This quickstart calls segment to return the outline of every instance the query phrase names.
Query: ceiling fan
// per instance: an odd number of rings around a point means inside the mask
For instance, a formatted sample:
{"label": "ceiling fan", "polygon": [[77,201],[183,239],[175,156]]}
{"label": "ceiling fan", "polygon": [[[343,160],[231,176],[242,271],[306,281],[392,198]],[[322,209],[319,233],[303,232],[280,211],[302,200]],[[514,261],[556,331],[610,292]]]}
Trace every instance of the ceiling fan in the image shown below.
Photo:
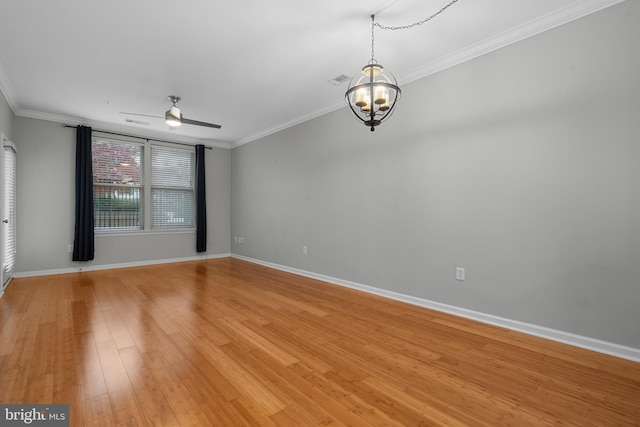
{"label": "ceiling fan", "polygon": [[[165,113],[164,119],[168,125],[174,128],[183,124],[188,124],[213,128],[220,129],[221,125],[210,123],[184,118],[180,109],[176,104],[182,99],[178,96],[171,95],[167,98],[171,101],[172,105]],[[120,112],[120,114],[159,118],[164,118],[160,116],[157,116],[125,112]]]}

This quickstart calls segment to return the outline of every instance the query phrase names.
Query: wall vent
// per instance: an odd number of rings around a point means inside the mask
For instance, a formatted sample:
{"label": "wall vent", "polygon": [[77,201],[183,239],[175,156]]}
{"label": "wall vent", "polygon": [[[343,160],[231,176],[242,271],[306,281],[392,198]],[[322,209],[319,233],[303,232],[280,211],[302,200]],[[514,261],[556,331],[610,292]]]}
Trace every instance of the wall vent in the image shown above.
{"label": "wall vent", "polygon": [[135,124],[148,126],[150,123],[148,122],[137,120],[126,118],[124,120],[125,122]]}

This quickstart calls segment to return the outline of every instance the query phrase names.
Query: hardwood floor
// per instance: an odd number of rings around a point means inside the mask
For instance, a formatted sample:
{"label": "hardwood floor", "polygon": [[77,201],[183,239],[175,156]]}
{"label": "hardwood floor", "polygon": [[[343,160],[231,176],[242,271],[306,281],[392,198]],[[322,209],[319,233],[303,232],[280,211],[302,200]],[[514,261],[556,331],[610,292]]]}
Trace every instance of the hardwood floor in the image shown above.
{"label": "hardwood floor", "polygon": [[71,426],[138,426],[155,425],[178,426],[294,426],[343,425],[361,426],[436,425],[538,426],[545,425],[596,426],[640,425],[640,364],[627,361],[289,274],[233,259],[214,260],[30,278],[14,279],[0,301],[0,403],[70,403]]}

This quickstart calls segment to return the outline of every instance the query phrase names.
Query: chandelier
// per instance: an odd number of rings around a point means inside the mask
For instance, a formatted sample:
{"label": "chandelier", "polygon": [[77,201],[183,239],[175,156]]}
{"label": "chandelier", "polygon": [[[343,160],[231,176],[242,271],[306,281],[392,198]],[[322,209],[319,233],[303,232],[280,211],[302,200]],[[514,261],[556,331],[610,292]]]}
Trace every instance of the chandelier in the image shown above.
{"label": "chandelier", "polygon": [[361,71],[353,77],[345,94],[346,102],[359,120],[372,131],[392,114],[396,103],[401,95],[401,91],[393,74],[382,67],[374,58],[374,37],[375,15],[371,15],[371,59],[368,64],[363,67]]}
{"label": "chandelier", "polygon": [[345,100],[356,117],[360,121],[372,131],[379,125],[391,116],[402,92],[394,75],[376,61],[374,56],[374,30],[375,26],[385,30],[397,30],[408,29],[427,22],[446,10],[459,0],[451,0],[448,4],[434,14],[421,21],[408,25],[396,27],[383,26],[375,22],[375,15],[371,14],[371,58],[367,65],[363,66],[361,71],[353,77],[345,94]]}

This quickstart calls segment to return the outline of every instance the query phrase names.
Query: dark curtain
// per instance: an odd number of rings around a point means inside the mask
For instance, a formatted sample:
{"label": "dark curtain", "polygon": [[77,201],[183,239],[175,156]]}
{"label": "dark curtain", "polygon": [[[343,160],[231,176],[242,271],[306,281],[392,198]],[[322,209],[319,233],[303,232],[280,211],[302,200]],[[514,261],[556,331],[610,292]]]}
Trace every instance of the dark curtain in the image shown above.
{"label": "dark curtain", "polygon": [[196,195],[196,246],[197,252],[206,252],[207,234],[206,205],[205,172],[205,149],[204,145],[196,145],[195,150],[195,165],[196,183],[195,187]]}
{"label": "dark curtain", "polygon": [[94,259],[94,225],[93,192],[92,151],[92,127],[78,126],[76,138],[76,159],[75,182],[75,231],[73,251],[73,261],[88,261]]}

